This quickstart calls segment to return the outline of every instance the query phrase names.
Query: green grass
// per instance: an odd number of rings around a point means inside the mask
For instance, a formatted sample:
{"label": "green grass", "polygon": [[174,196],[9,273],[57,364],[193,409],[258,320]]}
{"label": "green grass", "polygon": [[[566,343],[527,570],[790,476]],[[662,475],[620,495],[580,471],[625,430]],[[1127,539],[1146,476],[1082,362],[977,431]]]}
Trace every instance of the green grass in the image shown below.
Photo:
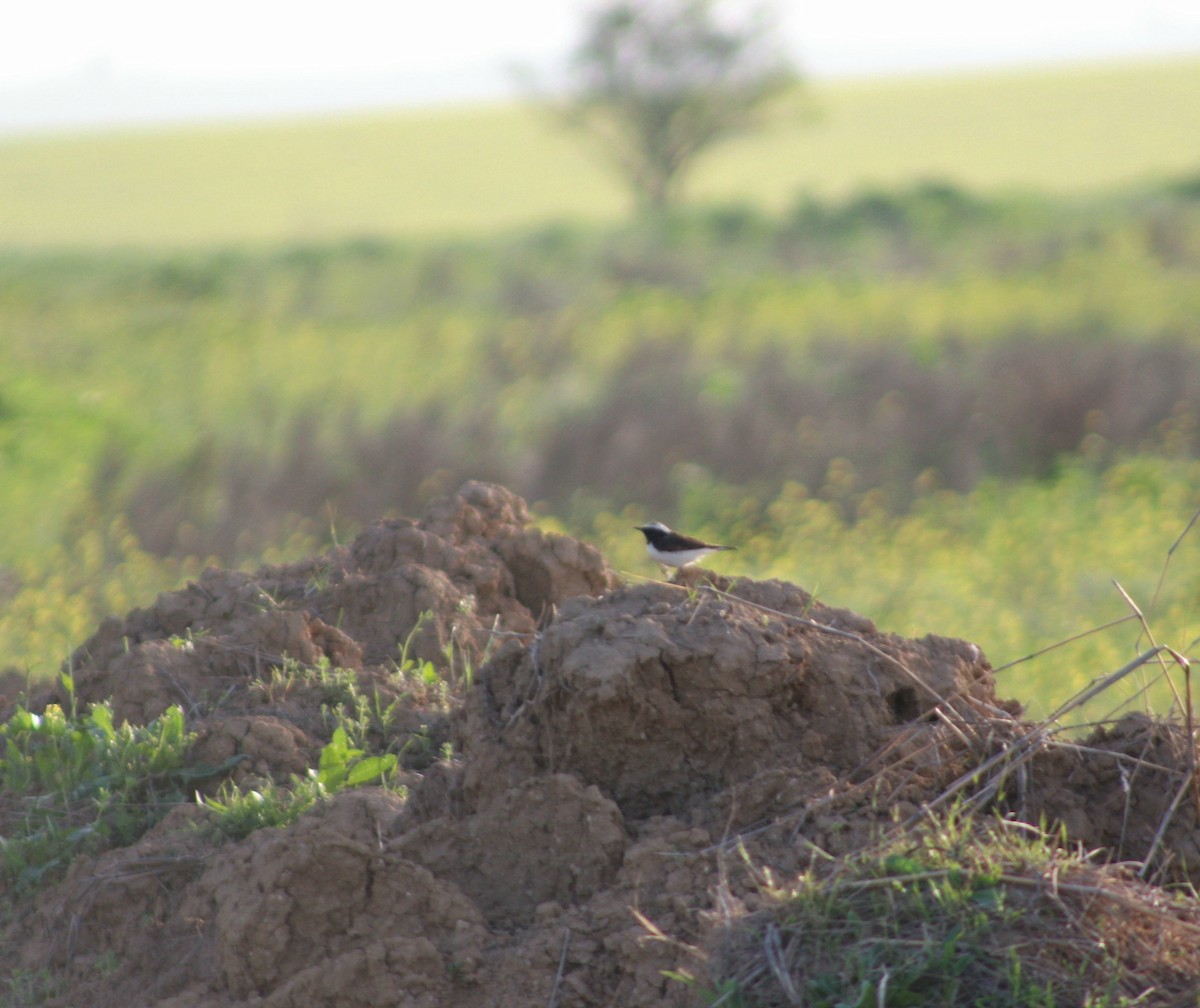
{"label": "green grass", "polygon": [[817,1008],[873,1008],[878,1005],[938,1005],[947,1008],[1051,1008],[1066,1005],[1119,1008],[1180,986],[1170,958],[1140,938],[1172,929],[1171,903],[1141,907],[1123,891],[1129,883],[1090,864],[1084,854],[1064,851],[1052,838],[1005,825],[951,818],[846,859],[816,864],[783,889],[766,877],[767,910],[730,924],[728,940],[713,958],[709,986],[690,973],[671,975],[704,994],[704,1004],[763,1008],[801,1003]]}
{"label": "green grass", "polygon": [[[382,758],[391,758],[390,770],[400,758],[407,769],[424,769],[438,757],[433,731],[426,722],[409,731],[397,723],[403,709],[420,709],[445,718],[451,712],[453,693],[471,685],[471,670],[468,662],[461,680],[453,683],[430,660],[418,661],[407,654],[413,635],[432,614],[424,613],[403,645],[387,676],[387,689],[372,688],[369,694],[359,686],[359,675],[353,670],[334,667],[325,657],[313,665],[304,665],[288,657],[249,687],[272,705],[288,699],[319,707],[325,724],[336,740],[339,732],[342,741],[329,751],[330,758],[338,755],[340,764],[349,762],[340,753],[379,750]],[[457,664],[449,648],[446,665],[451,669]],[[321,780],[327,786],[333,778]]]}
{"label": "green grass", "polygon": [[[75,708],[73,679],[64,673],[59,679],[70,701],[66,708],[52,703],[39,713],[18,705],[0,727],[0,881],[29,892],[61,875],[77,855],[131,844],[173,807],[183,802],[200,801],[210,810],[213,830],[236,839],[265,826],[286,825],[317,803],[342,790],[377,783],[387,786],[393,781],[400,757],[394,752],[373,752],[354,742],[346,729],[360,728],[338,705],[329,742],[322,748],[317,765],[285,782],[266,780],[256,787],[224,782],[216,796],[203,798],[193,789],[233,768],[242,757],[235,757],[220,767],[197,764],[188,759],[194,734],[187,730],[182,709],[174,705],[147,725],[115,724],[110,703],[96,703],[81,711]],[[314,671],[313,681],[344,696],[355,694],[346,675],[339,678],[328,669]]]}
{"label": "green grass", "polygon": [[[552,220],[611,221],[628,212],[628,198],[595,151],[522,106],[497,105],[372,114],[341,118],[7,139],[0,144],[0,247],[175,247],[329,241],[356,235],[479,234]],[[814,82],[804,97],[781,108],[772,130],[722,147],[699,167],[688,196],[701,201],[749,200],[772,212],[789,205],[799,192],[840,195],[867,185],[891,187],[924,178],[947,177],[973,188],[1090,192],[1194,167],[1197,153],[1189,138],[1200,132],[1200,61],[1184,58],[1149,62],[845,82]]]}
{"label": "green grass", "polygon": [[0,150],[0,216],[5,222],[2,242],[9,246],[194,246],[291,241],[326,241],[348,235],[493,230],[544,218],[577,215],[599,219],[622,212],[623,194],[575,143],[552,132],[538,116],[517,107],[488,107],[363,115],[331,120],[193,127],[6,141]]}
{"label": "green grass", "polygon": [[345,730],[339,726],[334,731],[330,742],[322,749],[317,767],[310,768],[304,776],[295,776],[286,784],[270,780],[263,781],[258,787],[246,787],[225,783],[216,796],[203,799],[204,806],[212,812],[211,824],[218,833],[234,839],[243,838],[258,829],[288,825],[319,802],[344,789],[378,783],[386,786],[394,775],[398,757],[393,753],[370,755],[364,750],[350,745]]}
{"label": "green grass", "polygon": [[965,73],[953,76],[921,75],[827,85],[813,93],[817,121],[748,141],[718,153],[697,179],[696,192],[710,198],[727,198],[754,191],[769,206],[780,207],[800,189],[830,196],[870,185],[889,188],[923,178],[951,178],[971,188],[991,191],[1016,187],[1072,194],[1130,182],[1161,172],[1183,172],[1195,166],[1196,146],[1183,139],[1200,128],[1200,61],[1182,59],[1086,66]]}
{"label": "green grass", "polygon": [[[69,710],[53,704],[38,714],[19,706],[0,727],[4,749],[0,767],[0,872],[19,890],[31,889],[59,876],[79,853],[130,844],[185,797],[189,782],[212,773],[212,768],[188,768],[185,757],[193,736],[186,731],[182,711],[175,706],[147,725],[114,724],[110,705],[98,703],[85,712],[75,712],[73,701]],[[62,678],[73,700],[70,677]]]}
{"label": "green grass", "polygon": [[16,969],[0,980],[0,1008],[30,1008],[48,1003],[61,994],[66,984],[62,977],[45,967],[38,969]]}

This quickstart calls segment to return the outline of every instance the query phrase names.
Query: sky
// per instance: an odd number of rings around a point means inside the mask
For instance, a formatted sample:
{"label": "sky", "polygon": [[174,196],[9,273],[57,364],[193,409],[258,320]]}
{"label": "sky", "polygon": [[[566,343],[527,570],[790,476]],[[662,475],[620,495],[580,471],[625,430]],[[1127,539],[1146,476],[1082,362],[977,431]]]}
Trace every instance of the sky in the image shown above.
{"label": "sky", "polygon": [[[502,98],[513,94],[512,66],[547,72],[570,51],[595,0],[288,0],[10,0],[0,20],[0,133],[209,118],[214,119]],[[780,0],[766,5],[777,12],[784,43],[808,77],[823,78],[997,67],[1164,54],[1200,54],[1200,3],[1195,0],[1006,0],[1002,3],[974,3],[964,0]]]}

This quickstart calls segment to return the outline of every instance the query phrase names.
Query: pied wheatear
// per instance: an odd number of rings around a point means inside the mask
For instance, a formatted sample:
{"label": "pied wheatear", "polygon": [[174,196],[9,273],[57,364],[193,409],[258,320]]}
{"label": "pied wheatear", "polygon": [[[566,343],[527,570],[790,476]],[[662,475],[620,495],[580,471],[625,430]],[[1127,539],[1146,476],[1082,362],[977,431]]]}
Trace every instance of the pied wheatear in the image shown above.
{"label": "pied wheatear", "polygon": [[646,548],[649,556],[663,566],[681,568],[693,563],[714,552],[733,550],[737,547],[709,543],[674,531],[661,522],[652,522],[635,528],[643,533],[646,539]]}

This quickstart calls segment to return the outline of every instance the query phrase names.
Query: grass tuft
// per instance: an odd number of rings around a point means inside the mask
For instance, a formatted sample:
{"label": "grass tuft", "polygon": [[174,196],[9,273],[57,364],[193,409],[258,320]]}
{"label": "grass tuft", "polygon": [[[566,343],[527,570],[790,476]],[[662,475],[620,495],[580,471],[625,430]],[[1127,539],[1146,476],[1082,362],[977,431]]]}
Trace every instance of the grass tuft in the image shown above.
{"label": "grass tuft", "polygon": [[[1117,870],[1093,865],[1082,853],[1065,851],[1044,833],[954,815],[854,858],[819,865],[772,895],[772,907],[729,924],[711,959],[711,1004],[826,1008],[925,1005],[1002,1008],[1066,1005],[1112,1008],[1167,991],[1190,969],[1200,969],[1200,920],[1193,906],[1159,892],[1154,900],[1140,899],[1137,884]],[[1167,961],[1163,938],[1182,942],[1189,962]]]}
{"label": "grass tuft", "polygon": [[19,706],[0,728],[0,868],[6,881],[20,891],[31,889],[60,874],[78,853],[131,843],[186,796],[189,783],[213,772],[211,767],[188,767],[185,758],[193,736],[186,730],[182,709],[173,706],[147,725],[114,724],[110,705],[100,702],[81,715],[74,710],[72,680],[64,674],[62,681],[72,699],[69,710],[51,703],[40,714]]}
{"label": "grass tuft", "polygon": [[217,796],[202,799],[203,804],[214,813],[213,825],[221,834],[238,840],[261,828],[288,825],[319,802],[344,789],[378,783],[388,786],[393,780],[399,762],[396,754],[369,755],[363,750],[350,745],[345,729],[339,727],[334,730],[332,740],[322,749],[317,767],[309,769],[305,776],[294,775],[287,786],[269,780],[256,787],[243,787],[230,783],[223,785]]}

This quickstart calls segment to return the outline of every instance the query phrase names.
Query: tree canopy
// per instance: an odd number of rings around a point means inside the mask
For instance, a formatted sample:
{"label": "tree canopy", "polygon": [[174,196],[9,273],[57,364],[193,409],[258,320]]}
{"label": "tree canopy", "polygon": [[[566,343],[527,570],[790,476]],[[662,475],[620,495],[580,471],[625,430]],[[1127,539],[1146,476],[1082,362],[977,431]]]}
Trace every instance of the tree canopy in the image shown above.
{"label": "tree canopy", "polygon": [[629,184],[640,207],[653,210],[676,201],[681,180],[700,154],[720,141],[758,126],[768,100],[793,85],[799,76],[776,40],[773,22],[761,7],[737,18],[724,17],[711,0],[622,0],[598,10],[588,21],[583,37],[568,66],[567,94],[561,110],[567,122],[597,136]]}

